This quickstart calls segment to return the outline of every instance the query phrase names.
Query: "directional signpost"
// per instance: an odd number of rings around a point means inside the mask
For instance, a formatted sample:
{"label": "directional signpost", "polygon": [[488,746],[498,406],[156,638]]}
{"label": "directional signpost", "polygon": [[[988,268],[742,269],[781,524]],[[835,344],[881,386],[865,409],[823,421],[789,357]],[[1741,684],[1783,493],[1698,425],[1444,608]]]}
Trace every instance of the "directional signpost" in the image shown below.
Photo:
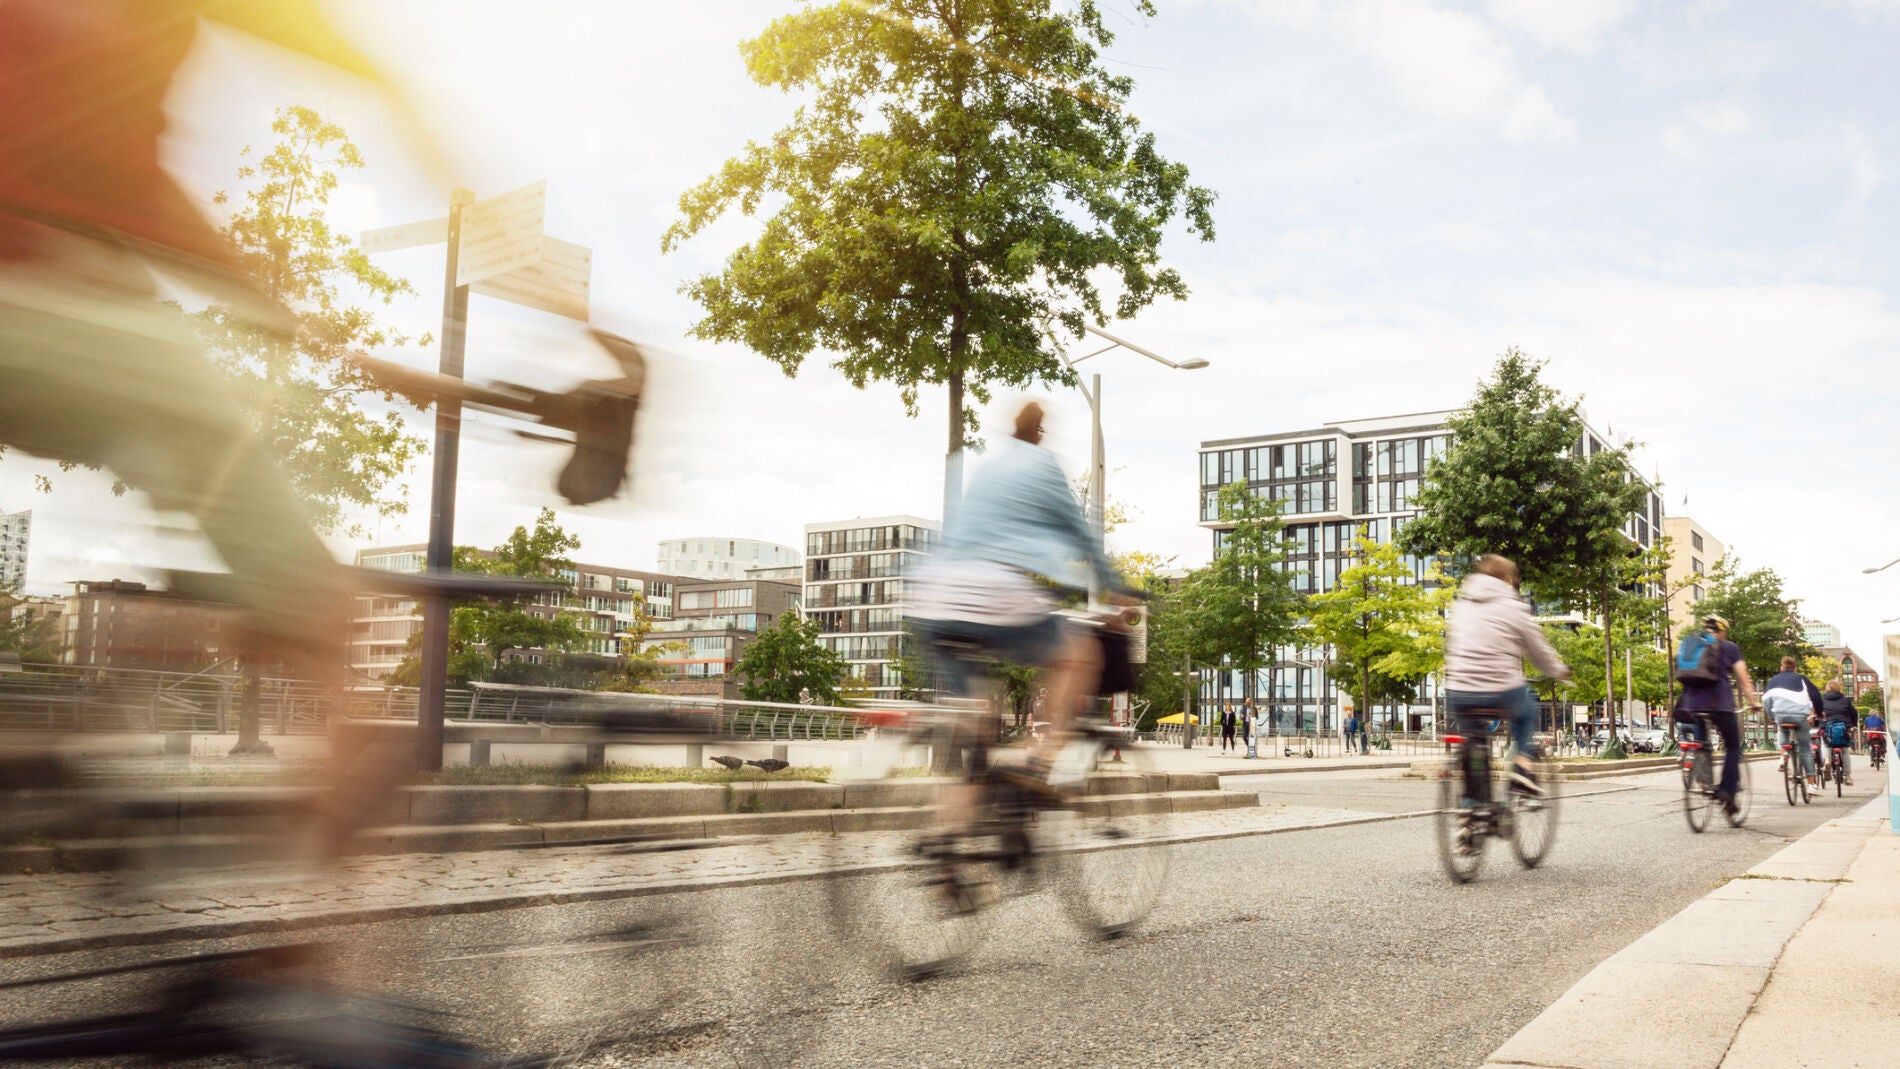
{"label": "directional signpost", "polygon": [[[452,192],[449,216],[365,232],[359,242],[365,254],[446,243],[443,328],[439,368],[442,375],[460,379],[463,372],[468,298],[471,292],[584,321],[588,320],[592,250],[545,236],[546,181],[541,181],[480,202],[467,189]],[[450,605],[444,595],[425,597],[416,755],[418,770],[431,771],[441,768]],[[461,402],[443,397],[436,402],[434,469],[426,568],[432,573],[446,573],[451,569]]]}

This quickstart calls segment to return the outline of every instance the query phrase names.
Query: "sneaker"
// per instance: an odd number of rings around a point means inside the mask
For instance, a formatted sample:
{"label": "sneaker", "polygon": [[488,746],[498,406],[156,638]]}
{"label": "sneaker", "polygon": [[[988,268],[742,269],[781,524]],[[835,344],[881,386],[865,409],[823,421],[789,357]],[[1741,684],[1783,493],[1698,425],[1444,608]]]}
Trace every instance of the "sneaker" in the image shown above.
{"label": "sneaker", "polygon": [[1734,817],[1739,811],[1739,806],[1735,798],[1731,795],[1718,793],[1716,799],[1725,815]]}
{"label": "sneaker", "polygon": [[1460,855],[1469,855],[1474,852],[1474,837],[1472,825],[1469,817],[1463,817],[1460,821],[1454,835],[1453,850]]}
{"label": "sneaker", "polygon": [[1537,780],[1533,772],[1514,765],[1510,775],[1511,788],[1515,793],[1534,798],[1541,798],[1546,793]]}
{"label": "sneaker", "polygon": [[1854,781],[1851,775],[1850,775],[1843,778],[1843,785],[1848,786],[1854,786]]}

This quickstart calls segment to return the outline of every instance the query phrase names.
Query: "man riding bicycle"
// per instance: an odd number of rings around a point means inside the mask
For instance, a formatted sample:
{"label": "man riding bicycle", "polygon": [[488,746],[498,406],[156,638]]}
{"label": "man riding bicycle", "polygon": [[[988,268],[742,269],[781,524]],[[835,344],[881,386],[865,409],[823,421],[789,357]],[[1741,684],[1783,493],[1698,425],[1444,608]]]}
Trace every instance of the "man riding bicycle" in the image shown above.
{"label": "man riding bicycle", "polygon": [[[1094,694],[1103,663],[1100,640],[1066,623],[1051,583],[1079,590],[1093,580],[1102,591],[1113,589],[1115,577],[1100,542],[1086,520],[1053,453],[1042,447],[1043,409],[1029,401],[1016,416],[1013,436],[999,443],[987,463],[975,473],[958,510],[947,521],[943,545],[915,575],[915,614],[924,638],[937,655],[945,691],[967,696],[976,671],[989,660],[1039,667],[1048,673],[1045,713],[1051,728],[1033,751],[1028,767],[1008,773],[1022,776],[1032,788],[1047,789],[1047,760],[1071,735],[1074,718]],[[1106,594],[1104,600],[1133,605],[1135,598]]]}
{"label": "man riding bicycle", "polygon": [[1786,745],[1792,735],[1795,750],[1802,764],[1802,772],[1811,788],[1816,786],[1816,757],[1810,745],[1810,728],[1822,708],[1823,695],[1799,669],[1795,658],[1783,656],[1780,661],[1780,671],[1766,682],[1762,694],[1762,702],[1777,726],[1778,743]]}
{"label": "man riding bicycle", "polygon": [[[1732,816],[1740,811],[1736,798],[1740,786],[1742,738],[1733,685],[1739,687],[1748,709],[1761,708],[1739,646],[1728,639],[1729,622],[1721,615],[1711,614],[1703,618],[1704,631],[1712,646],[1707,653],[1712,671],[1711,679],[1679,678],[1683,689],[1676,706],[1676,718],[1682,725],[1684,735],[1692,741],[1705,742],[1702,718],[1712,721],[1722,740],[1724,751],[1723,766],[1715,797],[1726,814]],[[1685,635],[1685,644],[1694,637]]]}
{"label": "man riding bicycle", "polygon": [[1518,597],[1519,571],[1515,563],[1497,554],[1480,556],[1465,579],[1448,617],[1445,672],[1449,710],[1454,716],[1503,714],[1508,717],[1516,757],[1511,773],[1513,789],[1532,796],[1543,793],[1534,769],[1538,708],[1528,686],[1522,662],[1528,657],[1540,671],[1555,679],[1568,680],[1573,675],[1546,640],[1528,605]]}

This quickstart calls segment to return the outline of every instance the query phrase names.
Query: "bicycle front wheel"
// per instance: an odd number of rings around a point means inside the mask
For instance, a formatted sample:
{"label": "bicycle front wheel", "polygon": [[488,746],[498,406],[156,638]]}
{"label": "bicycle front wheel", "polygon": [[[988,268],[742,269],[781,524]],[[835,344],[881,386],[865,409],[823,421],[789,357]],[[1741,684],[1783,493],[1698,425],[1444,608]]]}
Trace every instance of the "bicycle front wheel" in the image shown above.
{"label": "bicycle front wheel", "polygon": [[1512,838],[1513,850],[1524,868],[1536,868],[1547,855],[1556,833],[1561,789],[1554,765],[1548,762],[1538,764],[1537,773],[1544,794],[1539,798],[1512,792],[1511,800],[1513,833]]}
{"label": "bicycle front wheel", "polygon": [[1474,819],[1475,808],[1464,805],[1465,795],[1462,767],[1463,753],[1461,749],[1439,772],[1438,808],[1435,818],[1436,841],[1441,862],[1450,878],[1457,883],[1467,883],[1474,879],[1481,869],[1484,838]]}
{"label": "bicycle front wheel", "polygon": [[1683,802],[1685,817],[1692,832],[1702,833],[1707,827],[1712,800],[1709,752],[1705,749],[1698,749],[1685,770],[1683,792]]}
{"label": "bicycle front wheel", "polygon": [[1154,770],[1149,753],[1130,743],[1100,738],[1083,738],[1063,748],[1054,761],[1050,781],[1069,795],[1062,807],[1038,815],[1035,838],[1054,871],[1057,893],[1078,928],[1097,938],[1113,939],[1129,932],[1145,919],[1163,893],[1170,861],[1169,811],[1166,776]]}

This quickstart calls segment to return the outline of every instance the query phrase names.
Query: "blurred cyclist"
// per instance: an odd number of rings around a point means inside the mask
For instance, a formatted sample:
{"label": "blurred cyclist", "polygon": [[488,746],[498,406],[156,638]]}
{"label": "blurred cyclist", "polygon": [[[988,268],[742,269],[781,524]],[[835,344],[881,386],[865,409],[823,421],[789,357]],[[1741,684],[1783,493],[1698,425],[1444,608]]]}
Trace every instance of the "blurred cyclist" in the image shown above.
{"label": "blurred cyclist", "polygon": [[[1040,667],[1048,673],[1045,712],[1051,730],[1033,751],[1028,776],[1046,779],[1047,759],[1069,738],[1076,713],[1091,699],[1102,667],[1101,644],[1093,635],[1065,624],[1052,585],[1084,590],[1092,579],[1103,592],[1114,589],[1115,577],[1098,538],[1084,516],[1053,453],[1042,447],[1043,409],[1032,400],[1016,415],[1012,437],[999,442],[987,462],[977,470],[958,509],[946,525],[943,545],[915,575],[915,612],[925,639],[938,654],[946,690],[967,696],[975,674],[985,662],[999,660]],[[1133,597],[1106,595],[1104,600],[1133,605]]]}
{"label": "blurred cyclist", "polygon": [[1726,814],[1732,815],[1739,811],[1736,799],[1740,784],[1741,733],[1734,686],[1739,687],[1748,708],[1760,708],[1740,647],[1728,639],[1729,622],[1720,615],[1711,614],[1703,618],[1704,631],[1713,641],[1707,656],[1712,658],[1713,679],[1680,678],[1683,689],[1676,709],[1686,735],[1693,741],[1706,742],[1699,716],[1705,716],[1714,722],[1724,746],[1723,768],[1716,795]]}
{"label": "blurred cyclist", "polygon": [[1860,717],[1851,700],[1843,693],[1840,679],[1830,679],[1820,696],[1821,739],[1828,752],[1839,752],[1844,785],[1853,785],[1850,761],[1854,730],[1859,726]]}
{"label": "blurred cyclist", "polygon": [[1867,713],[1863,726],[1863,730],[1871,758],[1875,753],[1884,758],[1884,749],[1886,745],[1886,722],[1878,710],[1871,710]]}
{"label": "blurred cyclist", "polygon": [[1795,742],[1795,752],[1800,755],[1803,773],[1811,786],[1815,786],[1817,756],[1811,746],[1810,729],[1822,709],[1823,695],[1805,675],[1798,670],[1799,663],[1795,658],[1783,656],[1780,661],[1780,671],[1765,683],[1761,697],[1765,709],[1777,725],[1778,743],[1786,744],[1791,734]]}
{"label": "blurred cyclist", "polygon": [[1534,768],[1538,708],[1524,673],[1523,662],[1528,657],[1540,671],[1554,679],[1569,680],[1572,674],[1547,641],[1527,604],[1518,596],[1519,570],[1513,562],[1501,555],[1487,554],[1477,559],[1450,611],[1447,628],[1445,673],[1449,711],[1455,716],[1468,712],[1487,716],[1499,711],[1508,716],[1516,758],[1511,773],[1512,787],[1523,794],[1542,794]]}

